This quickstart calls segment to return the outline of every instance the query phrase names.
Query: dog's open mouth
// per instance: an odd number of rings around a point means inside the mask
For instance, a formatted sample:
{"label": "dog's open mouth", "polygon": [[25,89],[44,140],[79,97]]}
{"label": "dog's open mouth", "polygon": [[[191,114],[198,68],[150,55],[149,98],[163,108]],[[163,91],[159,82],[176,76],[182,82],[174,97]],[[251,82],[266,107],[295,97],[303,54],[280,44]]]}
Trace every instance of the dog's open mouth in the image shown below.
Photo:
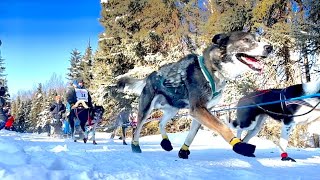
{"label": "dog's open mouth", "polygon": [[[256,71],[262,71],[263,67],[263,65],[257,57],[250,56],[243,53],[240,53],[236,55],[237,59],[241,62],[245,64],[252,69]],[[263,56],[262,58],[264,58]]]}

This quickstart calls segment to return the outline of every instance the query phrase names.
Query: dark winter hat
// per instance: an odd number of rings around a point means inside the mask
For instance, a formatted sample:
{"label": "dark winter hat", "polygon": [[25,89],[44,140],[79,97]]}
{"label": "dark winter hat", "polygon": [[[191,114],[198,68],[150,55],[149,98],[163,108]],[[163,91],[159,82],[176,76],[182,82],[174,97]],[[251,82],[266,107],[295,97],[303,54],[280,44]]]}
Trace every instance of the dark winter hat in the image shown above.
{"label": "dark winter hat", "polygon": [[78,82],[79,83],[84,83],[83,79],[79,79]]}

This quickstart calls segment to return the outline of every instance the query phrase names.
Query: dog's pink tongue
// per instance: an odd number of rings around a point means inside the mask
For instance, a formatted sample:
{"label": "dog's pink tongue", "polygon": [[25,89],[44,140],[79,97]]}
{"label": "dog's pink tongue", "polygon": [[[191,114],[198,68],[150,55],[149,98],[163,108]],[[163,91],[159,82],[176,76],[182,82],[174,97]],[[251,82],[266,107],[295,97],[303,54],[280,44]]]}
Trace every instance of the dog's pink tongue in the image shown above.
{"label": "dog's pink tongue", "polygon": [[260,71],[261,72],[263,68],[263,64],[259,62],[259,61],[252,57],[246,57],[247,61],[248,65],[249,64],[256,69],[259,69]]}

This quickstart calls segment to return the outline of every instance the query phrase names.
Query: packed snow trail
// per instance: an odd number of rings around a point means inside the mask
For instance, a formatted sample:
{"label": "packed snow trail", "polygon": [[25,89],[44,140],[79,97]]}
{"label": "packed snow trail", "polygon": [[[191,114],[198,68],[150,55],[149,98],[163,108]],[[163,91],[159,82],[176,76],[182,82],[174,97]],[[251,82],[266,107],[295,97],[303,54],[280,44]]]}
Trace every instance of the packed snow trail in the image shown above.
{"label": "packed snow trail", "polygon": [[17,133],[12,131],[0,130],[0,179],[17,180],[48,180],[60,180],[69,179],[73,180],[114,179],[150,179],[165,180],[172,179],[176,180],[181,179],[279,179],[301,179],[312,180],[320,179],[319,171],[320,165],[320,149],[305,149],[289,148],[288,152],[290,156],[296,159],[297,163],[289,162],[284,162],[280,160],[278,149],[275,144],[267,140],[257,138],[253,138],[251,143],[257,145],[256,154],[256,158],[252,158],[241,156],[233,152],[228,144],[219,136],[213,136],[211,132],[202,130],[197,135],[194,142],[190,148],[191,154],[187,160],[178,158],[178,152],[188,132],[168,134],[174,148],[170,153],[162,150],[160,146],[161,136],[159,135],[141,137],[140,144],[143,152],[140,154],[132,153],[130,145],[122,145],[122,140],[109,140],[110,134],[104,133],[97,133],[97,141],[98,145],[93,145],[91,141],[86,144],[79,142],[75,143],[70,139],[61,139],[48,137],[44,134]]}

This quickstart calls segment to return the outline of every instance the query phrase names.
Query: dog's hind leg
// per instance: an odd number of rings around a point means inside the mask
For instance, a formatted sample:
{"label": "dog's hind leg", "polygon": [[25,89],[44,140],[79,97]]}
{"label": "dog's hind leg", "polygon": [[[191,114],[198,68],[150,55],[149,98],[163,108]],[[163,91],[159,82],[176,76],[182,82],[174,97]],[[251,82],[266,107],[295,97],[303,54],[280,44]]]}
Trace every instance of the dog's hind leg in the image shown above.
{"label": "dog's hind leg", "polygon": [[110,139],[114,139],[115,135],[117,134],[118,128],[117,126],[112,132],[110,138]]}
{"label": "dog's hind leg", "polygon": [[139,144],[139,139],[142,128],[148,116],[154,108],[155,100],[156,102],[155,93],[153,88],[147,81],[147,83],[143,90],[141,96],[140,94],[139,103],[138,113],[137,122],[137,126],[133,134],[132,142],[131,147],[133,152],[137,153],[141,153],[142,152],[140,147]]}
{"label": "dog's hind leg", "polygon": [[85,127],[86,121],[82,122],[84,121],[80,121],[80,125],[83,135],[83,139],[84,143],[86,143],[88,139],[88,134],[85,129]]}
{"label": "dog's hind leg", "polygon": [[291,131],[295,125],[295,124],[296,123],[292,122],[288,124],[285,124],[283,123],[281,131],[281,136],[279,144],[279,146],[281,154],[281,160],[284,161],[289,161],[296,162],[295,160],[289,157],[286,151],[288,144],[288,139],[290,135]]}
{"label": "dog's hind leg", "polygon": [[188,159],[188,155],[190,155],[189,147],[193,141],[198,131],[201,126],[201,125],[197,120],[193,119],[191,125],[189,132],[182,147],[181,148],[178,154],[179,157],[183,159]]}
{"label": "dog's hind leg", "polygon": [[88,133],[92,132],[92,140],[94,145],[97,145],[95,137],[96,129],[98,125],[98,123],[95,123],[90,131],[88,131]]}
{"label": "dog's hind leg", "polygon": [[137,126],[133,134],[132,142],[131,146],[132,150],[132,152],[136,153],[140,153],[142,152],[140,147],[139,142],[140,133],[142,129],[144,122],[146,121],[146,117],[143,119],[142,120],[142,115],[139,115],[138,113],[138,117]]}
{"label": "dog's hind leg", "polygon": [[258,115],[255,120],[256,123],[253,123],[254,122],[253,120],[252,125],[254,127],[250,128],[250,129],[242,140],[242,141],[247,143],[251,138],[257,135],[257,134],[261,129],[264,123],[267,118],[267,116],[265,115]]}
{"label": "dog's hind leg", "polygon": [[163,115],[161,119],[160,120],[159,126],[162,137],[162,140],[160,144],[163,149],[167,151],[171,151],[173,148],[171,143],[166,132],[166,130],[165,128],[168,121],[177,114],[178,110],[179,109],[169,106],[171,107],[170,110],[168,106],[168,108],[161,109],[163,110]]}
{"label": "dog's hind leg", "polygon": [[126,127],[122,126],[122,135],[123,145],[127,145],[126,140],[125,142],[126,136]]}

